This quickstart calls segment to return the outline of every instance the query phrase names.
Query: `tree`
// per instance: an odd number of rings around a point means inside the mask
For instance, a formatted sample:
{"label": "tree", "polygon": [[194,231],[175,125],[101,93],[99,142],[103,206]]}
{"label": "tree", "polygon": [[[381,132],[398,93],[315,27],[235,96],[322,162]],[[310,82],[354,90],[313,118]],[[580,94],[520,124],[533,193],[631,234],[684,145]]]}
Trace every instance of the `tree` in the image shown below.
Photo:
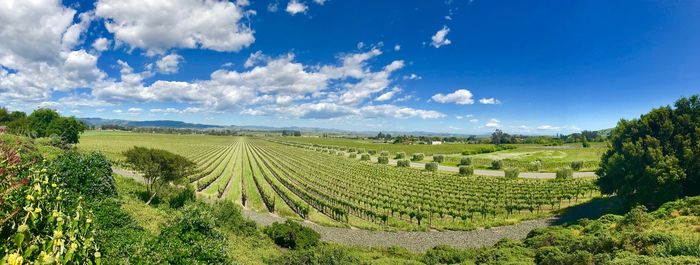
{"label": "tree", "polygon": [[193,162],[182,156],[163,150],[141,147],[133,147],[125,152],[126,162],[130,164],[139,171],[142,172],[147,185],[147,191],[151,196],[147,202],[148,205],[156,195],[159,189],[165,184],[172,182],[176,182],[191,174],[195,165]]}
{"label": "tree", "polygon": [[31,113],[28,118],[29,125],[33,132],[35,137],[46,137],[50,135],[48,132],[49,125],[56,120],[62,119],[61,117],[55,110],[40,108]]}
{"label": "tree", "polygon": [[586,136],[584,134],[582,137],[581,143],[582,141],[582,146],[583,148],[587,148],[590,147],[590,143],[588,141]]}
{"label": "tree", "polygon": [[503,133],[503,131],[499,129],[496,129],[494,133],[492,134],[491,139],[493,144],[498,145],[505,143],[506,137],[507,139],[507,134]]}
{"label": "tree", "polygon": [[664,202],[683,196],[692,196],[700,193],[700,98],[696,95],[689,98],[682,98],[675,103],[675,109],[668,106],[655,109],[637,119],[620,121],[609,137],[609,149],[602,157],[599,169],[597,173],[600,177],[597,182],[604,194],[617,194],[627,199],[631,203],[639,202],[650,206],[657,206]]}

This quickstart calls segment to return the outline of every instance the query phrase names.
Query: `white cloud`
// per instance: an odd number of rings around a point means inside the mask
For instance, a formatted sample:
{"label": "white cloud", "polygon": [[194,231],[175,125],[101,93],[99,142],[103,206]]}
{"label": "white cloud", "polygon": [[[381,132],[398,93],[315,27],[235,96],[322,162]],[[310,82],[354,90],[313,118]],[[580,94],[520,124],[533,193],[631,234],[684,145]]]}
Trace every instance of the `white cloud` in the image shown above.
{"label": "white cloud", "polygon": [[101,37],[102,38],[98,38],[93,42],[92,46],[96,51],[101,52],[109,49],[111,42],[109,39]]}
{"label": "white cloud", "polygon": [[327,0],[313,0],[316,4],[323,5],[324,5]]}
{"label": "white cloud", "polygon": [[396,94],[401,92],[401,89],[398,87],[394,87],[393,89],[381,95],[374,100],[377,101],[384,101],[391,100]]}
{"label": "white cloud", "polygon": [[361,108],[359,112],[362,117],[369,118],[387,117],[404,119],[418,117],[422,119],[433,119],[442,118],[446,116],[446,115],[436,111],[415,109],[407,107],[403,107],[392,105],[370,105]]}
{"label": "white cloud", "polygon": [[105,26],[109,32],[113,33],[117,41],[128,44],[131,48],[140,48],[146,50],[149,55],[162,54],[172,48],[200,48],[218,51],[237,51],[248,46],[254,42],[253,31],[247,26],[240,23],[245,14],[239,5],[226,1],[198,0],[150,1],[146,4],[141,0],[99,0],[96,4],[96,15],[105,19]]}
{"label": "white cloud", "polygon": [[62,40],[62,45],[64,50],[71,50],[77,45],[82,42],[81,38],[83,34],[87,29],[94,18],[94,14],[91,12],[87,12],[79,15],[80,22],[76,24],[71,25],[66,31],[63,35]]}
{"label": "white cloud", "polygon": [[154,108],[156,109],[150,109],[150,112],[153,113],[159,113],[168,114],[175,113],[179,113],[182,112],[174,108],[167,108],[163,109],[159,108]]}
{"label": "white cloud", "polygon": [[554,126],[548,125],[541,125],[536,128],[537,130],[548,131],[556,131],[561,129],[561,127]]}
{"label": "white cloud", "polygon": [[141,108],[129,108],[127,111],[128,114],[137,115],[137,114],[141,114],[143,111],[143,109]]}
{"label": "white cloud", "polygon": [[499,104],[501,103],[498,99],[492,98],[483,98],[478,101],[482,104]]}
{"label": "white cloud", "polygon": [[484,125],[484,127],[491,128],[499,128],[501,126],[501,122],[499,120],[495,119],[491,118],[493,119],[488,120],[490,121]]}
{"label": "white cloud", "polygon": [[468,90],[464,89],[460,89],[445,95],[440,93],[432,96],[432,100],[433,100],[439,103],[453,103],[463,105],[473,104],[474,102],[472,93]]}
{"label": "white cloud", "polygon": [[459,120],[473,117],[475,115],[469,114],[467,115],[459,115],[455,116],[458,120],[459,118]]}
{"label": "white cloud", "polygon": [[236,0],[236,5],[240,7],[242,7],[249,6],[250,4],[249,0]]}
{"label": "white cloud", "polygon": [[274,13],[278,11],[279,7],[278,9],[278,3],[274,2],[276,3],[272,3],[268,4],[267,8],[268,12]]}
{"label": "white cloud", "polygon": [[308,9],[308,7],[302,2],[300,2],[296,0],[290,0],[286,8],[286,12],[287,12],[292,15],[295,15],[299,13],[305,13]]}
{"label": "white cloud", "polygon": [[177,73],[179,69],[179,65],[184,59],[183,57],[175,53],[171,53],[170,55],[164,56],[156,62],[156,65],[160,73],[168,74],[172,74]]}
{"label": "white cloud", "polygon": [[476,123],[480,121],[477,119],[470,119],[469,122],[474,123]]}
{"label": "white cloud", "polygon": [[394,51],[400,51],[401,50],[401,46],[398,44],[397,43],[394,47]]}
{"label": "white cloud", "polygon": [[406,80],[418,80],[422,79],[422,77],[415,74],[409,74],[411,75],[407,75],[403,76],[403,79]]}
{"label": "white cloud", "polygon": [[254,53],[251,53],[249,57],[247,59],[244,64],[244,67],[248,68],[252,67],[261,62],[266,62],[271,60],[272,59],[265,55],[260,51],[258,51]]}
{"label": "white cloud", "polygon": [[451,44],[451,41],[448,39],[446,37],[450,30],[447,26],[443,26],[443,28],[437,31],[431,38],[431,45],[435,47],[435,48],[439,48],[443,46]]}

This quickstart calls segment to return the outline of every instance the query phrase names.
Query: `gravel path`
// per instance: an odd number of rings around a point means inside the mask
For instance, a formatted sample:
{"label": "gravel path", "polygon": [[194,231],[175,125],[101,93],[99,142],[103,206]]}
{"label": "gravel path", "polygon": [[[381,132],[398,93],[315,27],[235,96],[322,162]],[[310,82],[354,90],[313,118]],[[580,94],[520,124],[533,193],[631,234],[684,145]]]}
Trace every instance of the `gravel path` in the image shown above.
{"label": "gravel path", "polygon": [[[330,227],[322,226],[309,221],[300,222],[301,224],[318,232],[324,241],[337,243],[345,245],[375,247],[381,247],[400,246],[415,252],[423,252],[437,245],[447,245],[464,248],[470,247],[474,248],[478,247],[491,246],[503,238],[516,239],[524,239],[531,230],[550,226],[558,219],[548,218],[521,222],[514,225],[504,226],[487,229],[480,229],[468,231],[406,231],[392,232]],[[286,219],[269,213],[259,213],[246,208],[241,208],[244,216],[262,226],[267,226],[275,222],[284,222]],[[113,173],[131,178],[143,183],[144,179],[136,173],[123,169],[113,168]]]}
{"label": "gravel path", "polygon": [[[556,177],[556,173],[552,172],[522,172],[518,175],[521,178],[552,179]],[[505,176],[504,171],[494,170],[474,169],[474,175],[501,177]],[[598,177],[594,172],[574,172],[573,176],[574,178],[591,177]],[[460,172],[458,167],[439,165],[437,170],[456,173]],[[411,162],[410,165],[414,168],[425,168],[425,163]],[[389,165],[396,165],[398,160],[391,159],[389,161]],[[377,162],[377,157],[371,157],[372,162]]]}

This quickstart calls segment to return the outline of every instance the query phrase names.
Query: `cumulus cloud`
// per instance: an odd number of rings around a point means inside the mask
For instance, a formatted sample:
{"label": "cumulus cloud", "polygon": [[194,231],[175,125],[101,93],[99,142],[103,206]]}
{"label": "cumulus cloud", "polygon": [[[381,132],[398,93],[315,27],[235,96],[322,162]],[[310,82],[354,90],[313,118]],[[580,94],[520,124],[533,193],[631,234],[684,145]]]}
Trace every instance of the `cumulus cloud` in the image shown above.
{"label": "cumulus cloud", "polygon": [[403,79],[406,80],[418,80],[422,79],[422,77],[415,74],[409,74],[411,75],[407,75],[403,76]]}
{"label": "cumulus cloud", "polygon": [[541,125],[536,128],[537,130],[546,131],[554,131],[559,130],[562,128],[560,127],[549,125]]}
{"label": "cumulus cloud", "polygon": [[433,119],[442,118],[446,116],[445,114],[436,111],[416,109],[408,107],[403,107],[392,105],[371,105],[363,107],[360,110],[361,117],[370,118],[389,117],[394,118],[398,118],[402,119],[409,118],[418,117],[422,119]]}
{"label": "cumulus cloud", "polygon": [[398,44],[397,43],[394,47],[394,51],[400,51],[401,50],[401,46]]}
{"label": "cumulus cloud", "polygon": [[285,11],[292,15],[295,15],[299,13],[305,13],[308,9],[308,7],[302,2],[300,2],[296,0],[293,0],[289,1]]}
{"label": "cumulus cloud", "polygon": [[143,109],[141,108],[129,108],[127,111],[128,114],[137,115],[142,113],[143,111]]}
{"label": "cumulus cloud", "polygon": [[451,44],[451,41],[446,37],[450,30],[447,26],[443,26],[443,28],[437,31],[431,38],[431,45],[436,48],[438,48]]}
{"label": "cumulus cloud", "polygon": [[153,109],[148,110],[152,113],[160,113],[167,114],[176,113],[180,113],[181,111],[177,110],[179,109],[171,108],[166,108],[164,109],[160,108],[156,108],[154,109]]}
{"label": "cumulus cloud", "polygon": [[111,44],[111,42],[109,39],[101,37],[102,38],[98,38],[93,42],[92,46],[96,51],[100,52],[108,50]]}
{"label": "cumulus cloud", "polygon": [[253,30],[241,23],[245,11],[239,6],[228,1],[198,0],[150,1],[146,4],[140,0],[99,0],[96,4],[95,15],[105,19],[105,26],[109,32],[114,34],[115,38],[118,42],[125,43],[131,47],[145,49],[149,55],[162,54],[172,48],[200,48],[218,51],[237,51],[248,46],[254,42]]}
{"label": "cumulus cloud", "polygon": [[499,128],[501,126],[501,122],[499,120],[495,119],[491,118],[493,119],[488,120],[490,121],[484,125],[484,127],[491,128]]}
{"label": "cumulus cloud", "polygon": [[387,92],[382,94],[374,100],[377,101],[386,101],[390,100],[397,94],[401,92],[401,89],[398,87],[394,87],[393,89]]}
{"label": "cumulus cloud", "polygon": [[316,4],[323,5],[324,5],[327,0],[313,0]]}
{"label": "cumulus cloud", "polygon": [[483,98],[478,101],[482,104],[499,104],[501,103],[498,99],[492,98]]}
{"label": "cumulus cloud", "polygon": [[432,100],[439,103],[454,103],[460,105],[464,105],[473,104],[474,102],[472,93],[468,90],[464,89],[459,89],[452,93],[446,94],[439,93],[432,96]]}
{"label": "cumulus cloud", "polygon": [[165,74],[172,74],[177,73],[179,69],[179,65],[184,59],[183,57],[175,53],[171,53],[170,55],[164,56],[156,62],[156,66],[157,66],[159,72]]}

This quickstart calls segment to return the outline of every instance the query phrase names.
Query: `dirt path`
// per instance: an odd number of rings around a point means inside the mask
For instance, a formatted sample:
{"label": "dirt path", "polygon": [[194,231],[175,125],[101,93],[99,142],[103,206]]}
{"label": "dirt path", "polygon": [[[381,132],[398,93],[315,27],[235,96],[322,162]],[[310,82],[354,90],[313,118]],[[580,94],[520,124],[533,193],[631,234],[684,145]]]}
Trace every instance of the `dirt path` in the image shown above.
{"label": "dirt path", "polygon": [[[464,248],[490,246],[504,238],[515,239],[524,239],[530,231],[534,229],[546,227],[557,221],[555,218],[548,218],[521,222],[514,225],[468,231],[437,231],[415,232],[406,231],[392,232],[330,227],[322,226],[306,220],[301,224],[320,233],[322,240],[346,245],[378,247],[400,246],[415,252],[421,252],[438,245],[447,245]],[[246,208],[242,208],[243,215],[260,225],[267,226],[275,222],[284,222],[286,219],[269,213],[259,213]],[[118,168],[113,168],[114,173],[120,175],[131,178],[143,183],[144,179],[136,173]]]}
{"label": "dirt path", "polygon": [[[556,177],[556,173],[552,172],[522,172],[518,175],[521,178],[552,179]],[[493,170],[475,169],[473,174],[483,176],[504,177],[504,171],[497,170]],[[573,176],[574,178],[591,177],[598,177],[594,172],[574,172]],[[456,173],[460,172],[458,167],[439,165],[437,170]],[[410,165],[414,168],[425,168],[425,163],[411,162]],[[389,165],[396,165],[398,160],[391,159],[389,161]],[[372,162],[377,162],[377,157],[371,157]]]}

